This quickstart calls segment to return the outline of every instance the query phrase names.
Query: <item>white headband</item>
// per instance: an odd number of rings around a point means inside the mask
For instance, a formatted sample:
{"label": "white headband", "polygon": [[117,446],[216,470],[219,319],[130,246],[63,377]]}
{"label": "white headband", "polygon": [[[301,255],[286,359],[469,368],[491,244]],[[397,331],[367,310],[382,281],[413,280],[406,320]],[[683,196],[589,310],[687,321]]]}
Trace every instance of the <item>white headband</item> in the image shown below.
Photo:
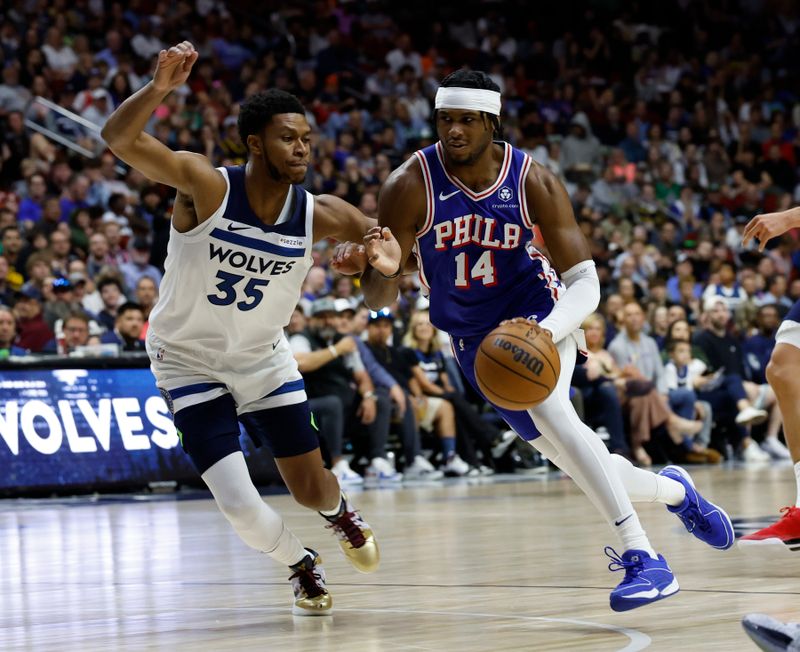
{"label": "white headband", "polygon": [[501,93],[492,90],[454,87],[440,87],[437,91],[435,99],[435,109],[452,109],[484,111],[490,114],[499,116],[501,108]]}

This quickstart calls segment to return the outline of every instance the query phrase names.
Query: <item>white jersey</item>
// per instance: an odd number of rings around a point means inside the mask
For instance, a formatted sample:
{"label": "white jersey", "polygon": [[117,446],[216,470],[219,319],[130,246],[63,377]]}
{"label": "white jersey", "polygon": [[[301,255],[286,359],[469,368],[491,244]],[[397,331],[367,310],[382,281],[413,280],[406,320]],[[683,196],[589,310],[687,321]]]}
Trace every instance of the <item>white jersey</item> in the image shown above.
{"label": "white jersey", "polygon": [[228,188],[222,203],[210,218],[189,232],[179,233],[172,227],[159,299],[150,316],[149,340],[157,347],[212,353],[218,359],[234,362],[242,355],[252,358],[271,355],[283,335],[283,330],[300,298],[302,285],[312,262],[314,197],[299,186],[290,186],[281,215],[274,225],[266,225],[259,219],[250,206],[245,189],[245,167],[218,168],[226,180]]}

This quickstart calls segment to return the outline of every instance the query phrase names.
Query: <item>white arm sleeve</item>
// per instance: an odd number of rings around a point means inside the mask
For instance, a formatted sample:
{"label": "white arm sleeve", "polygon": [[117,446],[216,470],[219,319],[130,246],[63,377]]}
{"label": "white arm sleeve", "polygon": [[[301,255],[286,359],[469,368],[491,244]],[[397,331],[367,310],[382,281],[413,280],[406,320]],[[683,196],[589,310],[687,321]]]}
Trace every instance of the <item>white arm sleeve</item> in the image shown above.
{"label": "white arm sleeve", "polygon": [[555,344],[578,329],[585,319],[596,310],[600,300],[600,287],[594,260],[585,260],[572,267],[560,276],[567,289],[563,295],[556,303],[552,311],[539,325],[552,333]]}

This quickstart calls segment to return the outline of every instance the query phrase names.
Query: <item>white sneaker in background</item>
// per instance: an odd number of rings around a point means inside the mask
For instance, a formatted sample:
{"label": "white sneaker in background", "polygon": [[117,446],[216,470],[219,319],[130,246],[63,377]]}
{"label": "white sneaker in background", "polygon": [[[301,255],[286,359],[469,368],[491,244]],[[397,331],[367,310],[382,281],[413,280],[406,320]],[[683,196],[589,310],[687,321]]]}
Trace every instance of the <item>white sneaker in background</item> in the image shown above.
{"label": "white sneaker in background", "polygon": [[759,463],[768,462],[772,459],[770,455],[759,447],[759,446],[755,441],[751,440],[747,447],[742,452],[743,461],[753,463]]}
{"label": "white sneaker in background", "polygon": [[364,478],[359,474],[352,470],[347,460],[341,458],[331,469],[332,473],[334,474],[342,485],[356,485],[364,483]]}
{"label": "white sneaker in background", "polygon": [[488,466],[484,465],[480,465],[478,468],[481,476],[491,476],[495,474],[495,470],[492,468]]}
{"label": "white sneaker in background", "polygon": [[739,412],[735,420],[737,425],[748,425],[746,426],[758,425],[766,421],[769,415],[765,410],[756,408],[751,406],[748,406]]}
{"label": "white sneaker in background", "polygon": [[414,459],[411,465],[407,466],[404,470],[404,480],[410,480],[419,481],[438,480],[444,477],[444,473],[440,470],[436,469],[426,458],[421,455],[417,455]]}
{"label": "white sneaker in background", "polygon": [[386,458],[377,457],[372,459],[365,472],[366,480],[370,482],[386,482],[393,483],[402,481],[403,474],[396,471]]}
{"label": "white sneaker in background", "polygon": [[455,454],[447,460],[447,462],[442,466],[442,470],[446,475],[459,477],[466,476],[470,470],[470,466],[459,456]]}
{"label": "white sneaker in background", "polygon": [[772,459],[779,460],[786,460],[791,459],[791,454],[787,447],[776,437],[766,437],[761,445],[762,450],[769,454]]}

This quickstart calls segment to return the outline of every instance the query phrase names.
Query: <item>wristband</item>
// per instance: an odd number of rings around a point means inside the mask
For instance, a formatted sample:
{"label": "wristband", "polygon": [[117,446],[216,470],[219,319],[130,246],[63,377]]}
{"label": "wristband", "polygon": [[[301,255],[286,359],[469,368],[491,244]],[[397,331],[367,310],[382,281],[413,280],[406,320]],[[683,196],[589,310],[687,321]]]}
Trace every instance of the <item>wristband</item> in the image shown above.
{"label": "wristband", "polygon": [[372,399],[376,397],[375,392],[371,390],[366,392],[362,395],[362,399],[366,400],[367,399]]}
{"label": "wristband", "polygon": [[396,272],[391,275],[386,275],[379,271],[378,269],[378,272],[383,278],[388,279],[392,279],[396,278],[401,275],[402,269],[402,263],[400,263]]}
{"label": "wristband", "polygon": [[332,345],[328,345],[328,350],[331,354],[334,359],[338,357],[340,355],[339,354],[336,348]]}

